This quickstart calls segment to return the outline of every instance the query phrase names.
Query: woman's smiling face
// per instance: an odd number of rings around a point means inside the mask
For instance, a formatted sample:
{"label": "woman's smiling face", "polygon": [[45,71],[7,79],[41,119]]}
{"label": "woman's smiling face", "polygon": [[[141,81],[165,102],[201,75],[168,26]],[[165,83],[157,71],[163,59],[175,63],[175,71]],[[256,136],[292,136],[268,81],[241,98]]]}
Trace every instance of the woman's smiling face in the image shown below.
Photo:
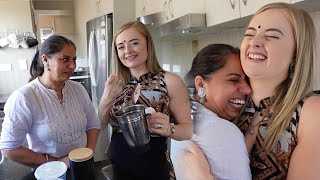
{"label": "woman's smiling face", "polygon": [[252,78],[270,80],[276,80],[281,82],[288,77],[288,72],[290,64],[293,63],[295,47],[295,40],[292,28],[288,20],[286,11],[281,9],[268,9],[254,16],[249,25],[245,33],[245,36],[241,45],[241,63],[244,71],[251,81]]}
{"label": "woman's smiling face", "polygon": [[212,74],[209,80],[203,82],[203,86],[206,90],[205,104],[208,108],[214,112],[220,117],[225,119],[230,120],[238,116],[242,108],[245,103],[246,96],[251,93],[251,89],[245,80],[245,76],[241,66],[239,57],[236,55],[231,55],[227,57],[225,65],[223,67]]}
{"label": "woman's smiling face", "polygon": [[133,69],[142,69],[142,70],[146,69],[147,54],[147,42],[145,37],[134,28],[132,27],[130,28],[125,30],[118,35],[115,41],[115,45],[117,49],[117,53],[120,60],[122,64],[132,70]]}

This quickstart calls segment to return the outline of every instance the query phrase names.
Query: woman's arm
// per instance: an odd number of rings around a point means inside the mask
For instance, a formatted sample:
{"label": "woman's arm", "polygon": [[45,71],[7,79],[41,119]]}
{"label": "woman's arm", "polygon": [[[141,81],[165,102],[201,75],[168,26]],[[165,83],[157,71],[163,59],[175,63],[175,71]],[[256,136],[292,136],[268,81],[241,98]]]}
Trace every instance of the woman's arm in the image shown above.
{"label": "woman's arm", "polygon": [[110,118],[109,114],[114,101],[121,93],[123,89],[122,87],[122,83],[116,75],[110,75],[105,84],[105,86],[103,94],[101,98],[101,100],[98,107],[98,116],[99,114],[101,128],[102,130],[107,127],[108,123],[109,125]]}
{"label": "woman's arm", "polygon": [[178,150],[174,163],[174,167],[177,177],[177,179],[186,180],[211,180],[215,179],[213,175],[211,173],[209,164],[204,154],[201,150],[194,142],[187,140],[188,141],[183,141],[177,142],[179,141],[175,142],[178,143],[181,149]]}
{"label": "woman's arm", "polygon": [[87,143],[86,147],[92,149],[94,151],[98,138],[100,130],[96,129],[91,129],[86,132],[87,134]]}
{"label": "woman's arm", "polygon": [[315,180],[319,179],[320,175],[319,173],[320,161],[320,143],[319,139],[320,125],[319,116],[320,118],[320,96],[310,96],[305,102],[302,108],[301,113],[297,135],[298,143],[291,157],[289,166],[288,177],[289,180],[298,180],[302,179]]}
{"label": "woman's arm", "polygon": [[47,162],[47,158],[48,156],[48,161],[52,161],[59,160],[56,158],[48,155],[46,156],[45,154],[37,153],[27,148],[23,147],[19,147],[19,148],[12,150],[1,150],[5,157],[21,164],[31,167],[37,167],[41,165],[42,164]]}
{"label": "woman's arm", "polygon": [[166,72],[165,75],[169,98],[170,98],[170,103],[169,105],[170,111],[174,119],[175,129],[175,133],[170,137],[176,140],[187,140],[191,138],[192,136],[193,131],[193,127],[191,118],[191,114],[189,96],[186,88],[182,80],[178,75],[168,72]]}

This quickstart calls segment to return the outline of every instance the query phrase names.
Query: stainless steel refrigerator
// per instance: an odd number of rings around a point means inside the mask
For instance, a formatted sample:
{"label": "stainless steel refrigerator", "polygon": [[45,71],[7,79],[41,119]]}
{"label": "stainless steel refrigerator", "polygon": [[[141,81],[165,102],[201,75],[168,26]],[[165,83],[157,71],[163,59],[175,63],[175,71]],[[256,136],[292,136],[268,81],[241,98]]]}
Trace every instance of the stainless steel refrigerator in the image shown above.
{"label": "stainless steel refrigerator", "polygon": [[[87,49],[88,61],[90,72],[91,81],[92,99],[93,104],[97,112],[98,105],[104,90],[104,86],[110,72],[110,67],[112,46],[113,28],[112,14],[108,14],[96,18],[87,22],[86,24],[87,42]],[[106,159],[106,154],[107,148],[110,142],[111,134],[111,126],[100,132],[100,133],[94,156],[95,161],[100,161]]]}

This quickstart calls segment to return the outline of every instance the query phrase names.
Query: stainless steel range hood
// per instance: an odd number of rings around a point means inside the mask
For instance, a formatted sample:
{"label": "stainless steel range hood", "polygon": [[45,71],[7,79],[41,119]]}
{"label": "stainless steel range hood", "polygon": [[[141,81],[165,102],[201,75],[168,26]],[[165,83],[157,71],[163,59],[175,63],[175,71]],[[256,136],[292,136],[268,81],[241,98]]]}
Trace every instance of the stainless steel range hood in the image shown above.
{"label": "stainless steel range hood", "polygon": [[172,35],[171,36],[184,34],[187,33],[196,33],[202,31],[205,27],[206,29],[206,19],[205,14],[187,14],[167,23],[163,24],[159,26],[160,32],[160,37]]}
{"label": "stainless steel range hood", "polygon": [[157,13],[156,13],[145,16],[138,17],[137,20],[141,22],[146,25],[152,25],[156,26],[164,23],[166,19],[165,16],[164,12],[159,12]]}
{"label": "stainless steel range hood", "polygon": [[171,21],[164,23],[163,22],[165,21],[165,17],[163,12],[159,13],[158,13],[138,18],[138,21],[140,21],[147,25],[151,25],[149,24],[156,25],[158,29],[159,28],[160,35],[161,37],[168,36],[179,36],[183,34],[200,32],[206,28],[206,19],[205,14],[197,14],[193,13],[187,14]]}

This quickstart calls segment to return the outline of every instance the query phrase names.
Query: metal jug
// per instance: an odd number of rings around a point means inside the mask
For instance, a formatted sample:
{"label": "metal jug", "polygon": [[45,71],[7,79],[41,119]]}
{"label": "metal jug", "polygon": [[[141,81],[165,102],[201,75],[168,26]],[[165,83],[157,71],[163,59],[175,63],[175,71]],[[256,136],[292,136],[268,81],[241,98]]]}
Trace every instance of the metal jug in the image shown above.
{"label": "metal jug", "polygon": [[130,106],[124,107],[115,112],[115,114],[114,114],[118,121],[120,128],[121,129],[125,139],[129,146],[134,148],[143,146],[149,143],[150,139],[150,133],[148,128],[148,124],[146,118],[146,114],[150,114],[155,113],[155,110],[151,107],[146,108],[145,109],[143,105],[134,105]]}

